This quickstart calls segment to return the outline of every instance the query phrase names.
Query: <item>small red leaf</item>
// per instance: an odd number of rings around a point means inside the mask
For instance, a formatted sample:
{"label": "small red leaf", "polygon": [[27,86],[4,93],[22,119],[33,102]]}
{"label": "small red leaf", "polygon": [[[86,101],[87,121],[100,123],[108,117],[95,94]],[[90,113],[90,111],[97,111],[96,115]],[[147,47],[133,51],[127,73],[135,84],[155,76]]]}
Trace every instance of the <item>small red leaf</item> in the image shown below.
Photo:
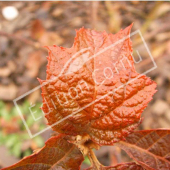
{"label": "small red leaf", "polygon": [[46,143],[46,145],[39,151],[23,159],[19,162],[9,167],[2,169],[3,170],[50,170],[48,169],[55,170],[59,170],[63,169],[76,170],[80,169],[80,166],[83,160],[83,157],[79,150],[72,144],[68,143],[64,138],[64,135],[58,135],[60,136],[50,138]]}
{"label": "small red leaf", "polygon": [[141,114],[156,91],[156,85],[154,82],[144,75],[140,75],[135,71],[131,45],[129,35],[132,25],[114,35],[103,32],[98,32],[93,30],[81,28],[77,33],[73,46],[70,48],[56,47],[58,46],[47,47],[49,51],[47,70],[47,76],[45,81],[40,80],[42,87],[43,106],[42,108],[48,121],[49,125],[51,125],[54,131],[70,135],[80,135],[89,134],[92,140],[100,145],[109,145],[123,139],[137,127],[141,121]]}
{"label": "small red leaf", "polygon": [[[144,170],[144,168],[140,165],[139,165],[134,162],[129,162],[131,163],[126,163],[118,164],[114,166],[102,167],[102,169],[100,170]],[[95,170],[97,169],[89,168],[87,169],[85,170]]]}
{"label": "small red leaf", "polygon": [[170,169],[170,130],[162,129],[163,130],[160,129],[156,130],[148,130],[136,131],[130,135],[126,138],[126,141],[122,141],[116,144],[118,146],[124,150],[129,156],[135,160],[145,168],[149,170],[166,170]]}

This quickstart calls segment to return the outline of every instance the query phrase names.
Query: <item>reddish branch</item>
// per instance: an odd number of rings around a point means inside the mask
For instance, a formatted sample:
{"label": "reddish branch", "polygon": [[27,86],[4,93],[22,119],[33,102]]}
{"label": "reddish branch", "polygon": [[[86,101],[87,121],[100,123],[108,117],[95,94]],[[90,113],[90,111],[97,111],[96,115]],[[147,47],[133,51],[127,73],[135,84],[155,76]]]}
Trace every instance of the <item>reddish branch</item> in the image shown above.
{"label": "reddish branch", "polygon": [[0,32],[0,36],[4,36],[14,40],[18,40],[26,44],[31,46],[36,49],[40,49],[45,51],[45,48],[42,48],[41,44],[39,42],[35,42],[22,37],[17,36],[13,34],[8,33],[1,31]]}

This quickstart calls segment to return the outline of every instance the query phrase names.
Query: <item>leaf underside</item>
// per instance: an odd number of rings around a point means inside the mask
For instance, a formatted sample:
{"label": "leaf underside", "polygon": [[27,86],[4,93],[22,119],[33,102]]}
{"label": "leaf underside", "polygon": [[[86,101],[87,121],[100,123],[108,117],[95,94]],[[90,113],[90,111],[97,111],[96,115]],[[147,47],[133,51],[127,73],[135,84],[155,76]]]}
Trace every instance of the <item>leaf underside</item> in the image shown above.
{"label": "leaf underside", "polygon": [[[114,166],[103,167],[101,170],[144,170],[144,168],[140,165],[139,165],[134,162],[129,162],[131,163],[126,163],[118,164]],[[96,170],[92,168],[87,168],[89,169],[85,169],[88,170]]]}
{"label": "leaf underside", "polygon": [[159,129],[157,130],[148,130],[136,131],[128,136],[125,141],[122,141],[116,144],[117,146],[121,148],[132,158],[145,168],[145,169],[150,170],[166,170],[170,169],[170,130],[163,129]]}
{"label": "leaf underside", "polygon": [[136,72],[132,55],[131,56],[132,51],[131,42],[129,36],[132,25],[114,35],[83,28],[77,31],[74,43],[71,48],[66,48],[54,46],[47,47],[49,51],[46,80],[39,80],[42,86],[43,105],[42,109],[48,121],[48,124],[52,126],[53,130],[63,134],[74,135],[88,134],[94,142],[100,145],[110,145],[123,139],[139,125],[141,121],[141,114],[156,91],[156,84],[149,78]]}
{"label": "leaf underside", "polygon": [[19,162],[9,167],[2,169],[3,170],[63,170],[67,169],[72,170],[76,170],[80,169],[80,166],[84,158],[83,157],[83,156],[78,149],[74,145],[69,143],[64,139],[64,135],[58,135],[60,136],[50,138],[46,143],[46,145],[39,151],[23,159]]}

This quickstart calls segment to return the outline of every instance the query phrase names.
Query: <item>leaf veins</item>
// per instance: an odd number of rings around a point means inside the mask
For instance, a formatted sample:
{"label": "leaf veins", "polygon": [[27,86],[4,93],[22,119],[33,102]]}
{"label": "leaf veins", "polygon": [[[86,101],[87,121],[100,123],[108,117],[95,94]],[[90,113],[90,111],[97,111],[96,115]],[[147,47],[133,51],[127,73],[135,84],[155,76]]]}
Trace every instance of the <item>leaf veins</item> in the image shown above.
{"label": "leaf veins", "polygon": [[49,51],[46,80],[39,80],[42,87],[43,106],[42,108],[48,121],[48,124],[52,126],[53,130],[63,134],[74,135],[81,135],[88,134],[94,142],[100,145],[109,145],[122,140],[140,124],[141,120],[141,114],[156,91],[156,84],[149,78],[136,72],[132,55],[132,51],[131,42],[129,36],[132,25],[114,35],[83,28],[77,31],[74,43],[71,48],[66,48],[54,46],[47,47]]}

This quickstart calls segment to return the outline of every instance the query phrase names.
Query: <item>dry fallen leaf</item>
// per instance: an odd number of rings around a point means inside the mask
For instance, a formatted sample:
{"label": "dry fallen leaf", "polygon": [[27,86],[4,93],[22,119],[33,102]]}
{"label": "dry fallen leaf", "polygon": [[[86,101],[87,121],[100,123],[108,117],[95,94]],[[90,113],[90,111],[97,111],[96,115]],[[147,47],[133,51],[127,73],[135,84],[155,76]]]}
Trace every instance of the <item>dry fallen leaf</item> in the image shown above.
{"label": "dry fallen leaf", "polygon": [[5,100],[11,100],[15,99],[18,91],[17,87],[13,84],[12,83],[7,86],[1,85],[0,86],[0,99]]}
{"label": "dry fallen leaf", "polygon": [[39,70],[41,66],[45,61],[44,59],[45,57],[43,55],[42,51],[37,51],[30,53],[28,57],[27,64],[26,62],[26,67],[27,69],[25,74],[27,74],[25,75],[32,78],[37,77],[37,76],[39,72]]}

